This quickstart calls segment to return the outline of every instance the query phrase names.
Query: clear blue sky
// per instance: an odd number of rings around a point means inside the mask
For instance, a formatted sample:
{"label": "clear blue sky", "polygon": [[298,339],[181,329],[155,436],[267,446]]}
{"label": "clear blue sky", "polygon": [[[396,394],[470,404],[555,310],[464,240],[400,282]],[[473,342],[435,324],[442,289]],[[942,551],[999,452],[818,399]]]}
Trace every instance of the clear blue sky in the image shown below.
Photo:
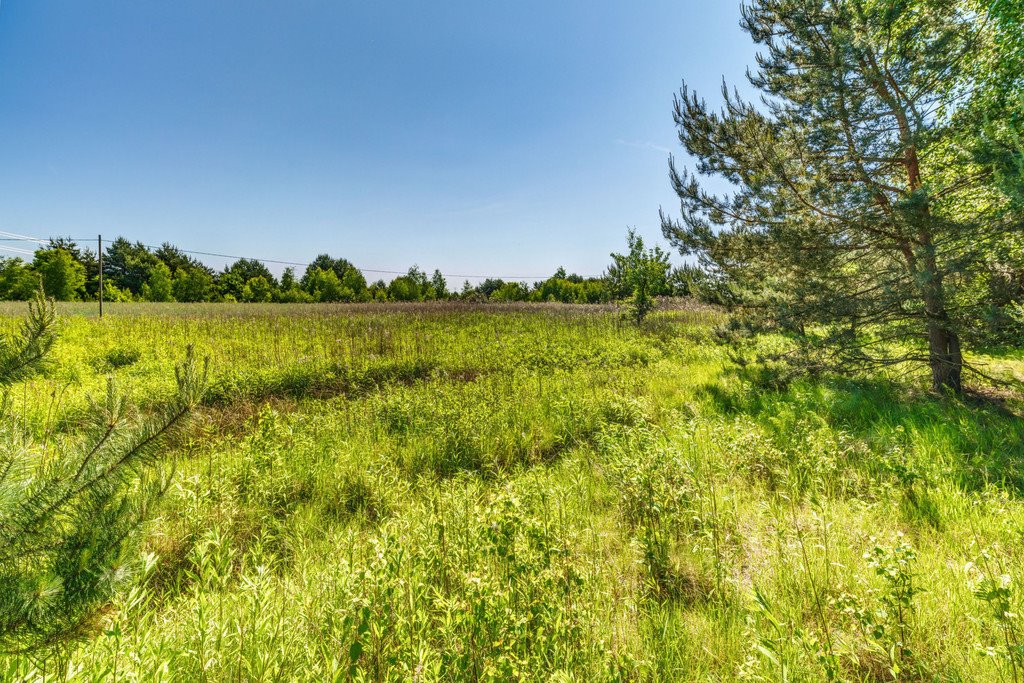
{"label": "clear blue sky", "polygon": [[[723,77],[739,83],[755,49],[738,27],[739,0],[451,0],[446,2],[347,0],[182,0],[171,2],[52,0],[2,0],[0,16],[0,230],[38,236],[120,235],[152,244],[168,241],[183,248],[306,262],[321,251],[348,258],[363,269],[405,270],[410,264],[454,274],[547,275],[560,265],[583,274],[600,274],[630,225],[659,242],[658,207],[677,209],[667,178],[667,155],[678,148],[671,116],[671,99],[684,79],[715,100]],[[204,259],[218,269],[224,260]]]}

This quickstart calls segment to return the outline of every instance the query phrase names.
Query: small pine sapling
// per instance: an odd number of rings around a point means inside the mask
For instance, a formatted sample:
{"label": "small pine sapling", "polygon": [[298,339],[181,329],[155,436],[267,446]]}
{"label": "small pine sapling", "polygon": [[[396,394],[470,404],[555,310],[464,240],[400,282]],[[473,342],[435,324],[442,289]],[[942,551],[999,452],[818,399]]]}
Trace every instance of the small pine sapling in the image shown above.
{"label": "small pine sapling", "polygon": [[[177,389],[174,398],[147,416],[131,411],[111,378],[103,399],[92,402],[84,437],[71,443],[49,439],[39,443],[12,413],[7,395],[0,403],[0,634],[0,651],[36,655],[59,652],[93,629],[99,611],[123,582],[136,551],[140,527],[169,483],[168,471],[159,458],[161,449],[201,398],[206,382],[206,362],[199,363],[190,348],[183,363],[176,369]],[[54,342],[55,309],[40,292],[18,334],[0,343],[0,386],[8,390],[11,384],[39,369]]]}

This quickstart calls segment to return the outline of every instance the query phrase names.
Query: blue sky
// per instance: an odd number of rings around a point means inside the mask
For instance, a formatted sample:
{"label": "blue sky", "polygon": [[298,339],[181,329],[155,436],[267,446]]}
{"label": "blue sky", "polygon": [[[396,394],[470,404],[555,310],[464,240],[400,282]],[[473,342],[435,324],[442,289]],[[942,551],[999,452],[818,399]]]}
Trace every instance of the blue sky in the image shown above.
{"label": "blue sky", "polygon": [[[601,273],[630,225],[659,242],[658,206],[676,210],[667,175],[667,155],[678,148],[671,116],[672,97],[684,80],[713,100],[723,79],[740,82],[755,50],[738,26],[739,0],[642,0],[611,2],[568,0],[341,1],[337,0],[180,0],[176,2],[49,0],[3,0],[0,11],[0,229],[35,236],[124,236],[153,245],[167,240],[183,248],[303,262],[322,252],[346,257],[363,269],[404,270],[413,263],[455,275],[545,276],[561,265],[585,275]],[[218,269],[225,261],[207,258]]]}

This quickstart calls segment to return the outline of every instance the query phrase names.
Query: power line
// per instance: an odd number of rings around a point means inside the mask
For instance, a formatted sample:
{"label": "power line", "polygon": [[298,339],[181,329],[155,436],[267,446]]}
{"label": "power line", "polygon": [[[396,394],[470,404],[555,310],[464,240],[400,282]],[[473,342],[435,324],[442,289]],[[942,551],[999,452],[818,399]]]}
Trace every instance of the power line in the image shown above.
{"label": "power line", "polygon": [[0,250],[4,250],[16,253],[30,256],[34,255],[34,252],[16,247],[12,247],[3,245],[0,245]]}
{"label": "power line", "polygon": [[[185,249],[174,247],[178,252],[189,255],[239,260],[243,259],[268,264],[309,268],[313,263],[288,261]],[[542,281],[551,276],[517,276],[442,273],[442,277],[449,278],[480,279],[495,279],[513,281]],[[51,240],[0,230],[0,241],[20,241],[31,242],[46,245],[50,244]],[[357,267],[360,272],[367,273],[402,276],[407,274],[407,271],[400,271]],[[75,243],[94,240],[94,238],[68,238],[63,238]],[[155,251],[163,247],[138,243],[144,248]],[[33,253],[24,249],[19,252],[31,255]],[[12,250],[16,248],[10,247],[6,249]]]}
{"label": "power line", "polygon": [[[18,241],[25,241],[43,244],[48,244],[52,241],[49,239],[45,239],[28,236],[12,232],[0,230],[0,236],[4,236],[5,240]],[[79,241],[73,239],[70,241]]]}

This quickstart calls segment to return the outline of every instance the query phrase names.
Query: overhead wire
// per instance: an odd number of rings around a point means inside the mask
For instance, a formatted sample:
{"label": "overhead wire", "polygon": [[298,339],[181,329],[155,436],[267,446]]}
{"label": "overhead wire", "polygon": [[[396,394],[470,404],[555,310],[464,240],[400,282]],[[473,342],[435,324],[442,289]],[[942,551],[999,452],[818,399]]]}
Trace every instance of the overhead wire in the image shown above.
{"label": "overhead wire", "polygon": [[0,245],[0,250],[10,251],[11,252],[30,256],[34,255],[34,252],[16,247],[13,247],[4,245]]}

